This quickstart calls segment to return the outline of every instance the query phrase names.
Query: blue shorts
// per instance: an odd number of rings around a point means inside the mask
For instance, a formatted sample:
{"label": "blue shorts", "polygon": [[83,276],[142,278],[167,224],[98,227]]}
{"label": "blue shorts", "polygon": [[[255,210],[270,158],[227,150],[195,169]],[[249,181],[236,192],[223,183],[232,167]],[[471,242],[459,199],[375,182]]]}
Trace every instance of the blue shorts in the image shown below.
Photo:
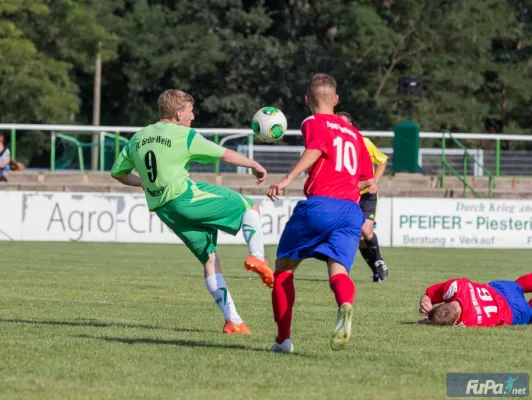
{"label": "blue shorts", "polygon": [[501,280],[499,281],[495,281],[489,282],[489,285],[495,289],[500,295],[506,299],[513,313],[512,325],[524,325],[532,323],[532,306],[526,301],[522,287],[517,282]]}
{"label": "blue shorts", "polygon": [[350,272],[358,247],[362,226],[365,220],[364,216],[358,204],[352,201],[337,199],[321,196],[314,196],[298,203],[282,234],[277,251],[277,258],[288,258],[294,260],[310,258],[315,258],[326,262],[330,257],[344,266]]}

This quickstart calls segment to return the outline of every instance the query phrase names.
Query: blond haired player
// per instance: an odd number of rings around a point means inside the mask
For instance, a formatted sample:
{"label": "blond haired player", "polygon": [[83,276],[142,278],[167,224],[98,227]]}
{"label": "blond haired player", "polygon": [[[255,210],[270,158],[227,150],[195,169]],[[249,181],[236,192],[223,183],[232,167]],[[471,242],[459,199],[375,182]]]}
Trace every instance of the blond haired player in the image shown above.
{"label": "blond haired player", "polygon": [[[223,332],[230,334],[250,334],[249,330],[238,313],[220,269],[220,260],[216,253],[217,235],[219,230],[235,235],[243,228],[244,237],[248,245],[250,255],[244,262],[246,269],[257,272],[266,286],[273,286],[273,274],[264,258],[263,232],[259,207],[253,200],[227,188],[193,181],[189,177],[189,162],[213,163],[220,159],[229,164],[250,168],[258,184],[264,182],[267,172],[259,163],[205,139],[190,126],[194,118],[193,108],[194,100],[189,94],[176,90],[167,90],[161,94],[158,100],[160,120],[134,134],[121,152],[111,171],[113,178],[126,185],[144,188],[148,209],[154,212],[188,247],[204,267],[204,274],[206,287],[223,313],[225,321]],[[131,173],[135,168],[140,176]]]}
{"label": "blond haired player", "polygon": [[[377,165],[375,171],[374,186],[368,188],[361,191],[361,195],[360,206],[365,216],[366,220],[362,228],[362,235],[359,246],[361,254],[372,271],[373,275],[373,282],[379,282],[388,278],[388,269],[380,252],[380,248],[377,237],[374,231],[378,197],[377,192],[377,187],[385,171],[387,163],[388,157],[381,152],[368,137],[363,137],[364,142],[369,153],[373,164]],[[352,124],[352,120],[350,114],[346,112],[340,112],[336,114],[350,124]]]}

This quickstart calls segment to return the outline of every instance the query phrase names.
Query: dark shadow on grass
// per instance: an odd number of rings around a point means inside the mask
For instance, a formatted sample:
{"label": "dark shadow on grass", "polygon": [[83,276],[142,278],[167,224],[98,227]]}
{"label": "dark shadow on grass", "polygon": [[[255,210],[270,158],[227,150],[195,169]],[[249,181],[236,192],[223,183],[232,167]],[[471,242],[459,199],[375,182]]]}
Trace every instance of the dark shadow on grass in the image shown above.
{"label": "dark shadow on grass", "polygon": [[417,325],[425,327],[438,328],[443,329],[447,328],[452,327],[451,325],[447,326],[439,326],[430,324],[420,323],[417,321],[399,321],[399,324],[404,325]]}
{"label": "dark shadow on grass", "polygon": [[[234,279],[249,280],[253,281],[255,280],[259,282],[260,284],[260,278],[256,275],[232,275],[224,274],[224,278],[228,279],[229,280]],[[295,280],[298,281],[321,282],[328,282],[330,281],[326,278],[321,279],[319,278],[301,278],[296,275],[295,276]],[[180,277],[198,277],[201,275],[184,274],[186,275],[180,275]]]}
{"label": "dark shadow on grass", "polygon": [[316,278],[299,278],[296,274],[295,279],[295,281],[300,281],[317,282],[324,282],[329,283],[329,279],[325,278],[324,279]]}
{"label": "dark shadow on grass", "polygon": [[[263,348],[251,347],[240,344],[232,344],[212,343],[201,341],[178,339],[167,340],[150,338],[126,338],[102,336],[78,335],[72,337],[88,339],[95,339],[128,344],[142,344],[165,345],[190,347],[213,348],[233,350],[244,350],[262,353],[270,353],[269,349]],[[317,358],[315,357],[295,352],[288,356],[299,356],[309,358]]]}
{"label": "dark shadow on grass", "polygon": [[108,322],[103,322],[91,320],[81,321],[54,321],[34,320],[12,319],[0,319],[0,323],[10,323],[29,324],[52,325],[84,327],[107,327],[130,328],[135,328],[155,330],[166,330],[178,332],[204,332],[203,330],[192,328],[174,328],[145,325],[132,324]]}

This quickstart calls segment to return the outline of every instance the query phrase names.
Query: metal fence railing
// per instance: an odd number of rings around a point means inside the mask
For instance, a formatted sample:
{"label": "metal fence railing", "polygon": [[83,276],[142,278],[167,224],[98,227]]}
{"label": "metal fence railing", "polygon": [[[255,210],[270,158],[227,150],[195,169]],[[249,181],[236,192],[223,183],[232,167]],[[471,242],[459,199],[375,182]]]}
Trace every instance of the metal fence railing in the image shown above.
{"label": "metal fence railing", "polygon": [[[263,165],[271,173],[286,173],[298,160],[304,150],[304,146],[279,146],[253,145],[253,158]],[[440,175],[442,170],[441,160],[442,149],[428,148],[420,148],[419,151],[418,163],[422,172],[429,175]],[[469,149],[468,151],[479,163],[470,163],[467,167],[468,175],[477,176],[484,176],[484,171],[478,164],[483,164],[485,151],[481,149]],[[445,148],[445,154],[446,158],[450,165],[456,169],[462,168],[464,151],[461,149]],[[387,173],[391,172],[393,168],[393,148],[389,147],[381,147],[378,149],[389,157],[386,172]],[[249,145],[241,145],[237,146],[236,150],[244,155],[249,156]],[[242,174],[247,169],[234,167],[234,170]]]}
{"label": "metal fence railing", "polygon": [[444,132],[449,139],[459,148],[458,150],[463,152],[463,163],[461,172],[452,165],[446,156],[446,140],[442,140],[441,163],[441,179],[440,183],[442,188],[445,187],[445,180],[446,172],[450,171],[452,175],[460,179],[463,185],[464,195],[465,199],[467,196],[467,188],[477,197],[480,198],[481,196],[469,182],[467,179],[469,172],[468,166],[472,165],[483,173],[481,174],[488,176],[488,197],[491,198],[495,184],[495,178],[493,175],[478,158],[471,154],[465,146],[449,132]]}
{"label": "metal fence railing", "polygon": [[[496,175],[532,175],[532,135],[479,134],[467,133],[453,133],[453,137],[467,143],[468,151],[476,157],[483,157],[482,164]],[[0,124],[0,131],[9,133],[12,158],[17,158],[17,142],[21,132],[44,132],[50,136],[51,147],[57,145],[57,134],[67,135],[75,139],[87,149],[95,145],[90,144],[91,136],[95,132],[100,134],[100,141],[96,144],[100,153],[98,169],[102,171],[110,168],[111,161],[115,158],[126,140],[142,127],[55,125],[10,124]],[[269,146],[255,143],[251,129],[237,129],[197,128],[196,130],[229,148],[238,149],[238,146],[248,146],[246,154],[252,158],[265,156],[261,153],[255,154],[256,146]],[[420,164],[425,174],[441,174],[441,142],[444,136],[443,132],[421,132],[422,151],[420,153]],[[288,166],[297,152],[290,153],[268,151],[268,156],[264,159],[264,163],[277,163],[281,166]],[[389,149],[395,133],[388,131],[362,131],[363,135],[386,142],[387,146],[379,146]],[[464,161],[458,153],[452,154],[455,149],[447,146],[445,151],[450,163],[460,165]],[[502,148],[502,143],[511,145],[516,142],[524,143],[521,147],[530,150],[507,150]],[[193,165],[191,171],[213,172],[213,166]],[[214,172],[234,171],[233,167],[217,164],[214,168]],[[288,130],[285,135],[288,139],[301,134],[299,130]],[[49,169],[53,169],[52,153],[56,153],[54,148],[50,148],[50,160]],[[476,175],[474,163],[468,166],[472,175]],[[390,151],[389,167],[393,166],[393,155]],[[84,157],[85,163],[91,157]],[[83,158],[78,155],[76,159]]]}

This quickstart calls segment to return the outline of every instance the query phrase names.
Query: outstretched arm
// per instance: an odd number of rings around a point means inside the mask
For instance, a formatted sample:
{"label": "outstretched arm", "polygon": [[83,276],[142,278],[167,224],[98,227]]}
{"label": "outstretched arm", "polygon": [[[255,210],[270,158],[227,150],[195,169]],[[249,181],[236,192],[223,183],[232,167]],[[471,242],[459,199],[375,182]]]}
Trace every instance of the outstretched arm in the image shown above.
{"label": "outstretched arm", "polygon": [[221,160],[229,164],[244,167],[251,168],[253,174],[257,179],[257,184],[261,184],[265,180],[267,175],[267,171],[257,162],[248,158],[237,152],[226,148],[221,158]]}
{"label": "outstretched arm", "polygon": [[257,184],[261,183],[265,180],[267,173],[265,169],[258,163],[233,150],[227,149],[204,138],[202,135],[191,129],[187,140],[190,159],[202,163],[214,163],[221,160],[229,164],[244,167],[251,168],[253,174],[257,179]]}
{"label": "outstretched arm", "polygon": [[322,154],[322,150],[312,149],[308,149],[304,151],[301,157],[296,164],[286,176],[282,180],[275,184],[271,185],[267,192],[268,197],[273,200],[278,198],[284,190],[294,179],[311,166],[320,158]]}

